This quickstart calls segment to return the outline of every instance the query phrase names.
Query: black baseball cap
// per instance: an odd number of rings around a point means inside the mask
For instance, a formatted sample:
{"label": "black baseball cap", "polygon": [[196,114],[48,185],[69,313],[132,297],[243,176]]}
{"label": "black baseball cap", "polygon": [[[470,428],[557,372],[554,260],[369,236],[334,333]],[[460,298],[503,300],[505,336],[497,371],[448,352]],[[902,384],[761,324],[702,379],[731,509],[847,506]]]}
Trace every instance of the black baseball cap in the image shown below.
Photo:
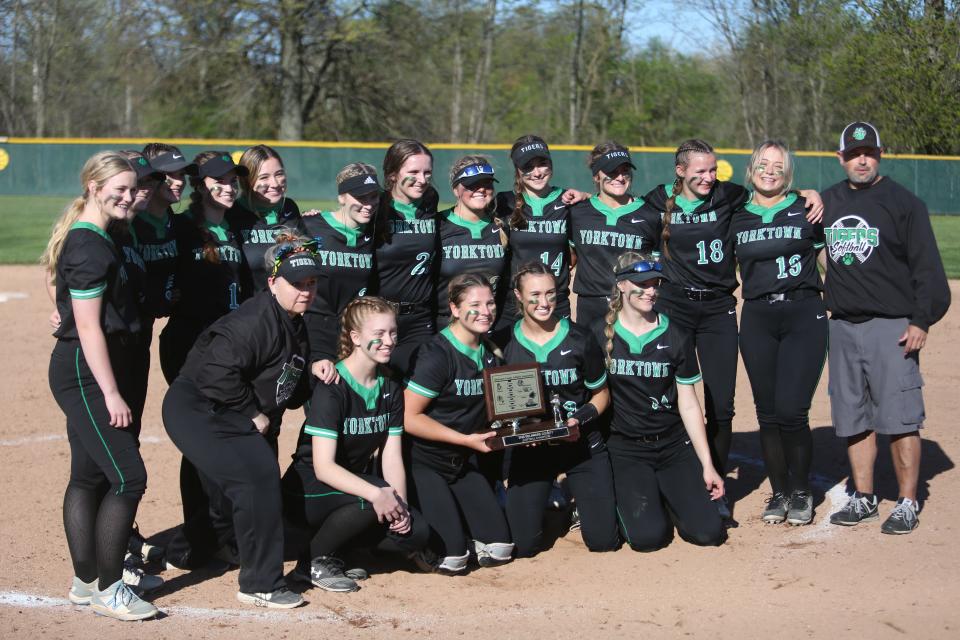
{"label": "black baseball cap", "polygon": [[160,172],[156,171],[150,164],[144,156],[130,158],[130,162],[135,171],[138,183],[149,180],[159,181],[164,179],[164,175]]}
{"label": "black baseball cap", "polygon": [[182,153],[170,151],[161,154],[153,158],[149,161],[151,166],[156,170],[165,174],[182,171],[189,175],[194,176],[198,174],[198,168],[196,164],[187,161],[184,157]]}
{"label": "black baseball cap", "polygon": [[842,153],[852,149],[864,147],[874,149],[882,149],[878,130],[872,124],[862,121],[858,121],[849,124],[844,128],[840,138],[840,144],[839,151]]}
{"label": "black baseball cap", "polygon": [[343,194],[348,193],[353,196],[357,197],[366,195],[381,190],[380,186],[375,175],[369,174],[360,174],[346,179],[338,185],[338,194]]}
{"label": "black baseball cap", "polygon": [[487,163],[478,163],[469,165],[460,170],[452,181],[451,186],[455,186],[460,183],[466,187],[473,187],[485,181],[499,182],[495,177],[495,172],[492,166]]}
{"label": "black baseball cap", "polygon": [[626,280],[639,285],[653,279],[668,280],[663,276],[661,263],[643,260],[634,263],[621,270],[616,273],[616,278],[617,282]]}
{"label": "black baseball cap", "polygon": [[312,277],[319,277],[322,273],[322,268],[316,255],[312,251],[300,247],[279,257],[279,263],[275,268],[274,277],[282,277],[290,283],[296,283]]}
{"label": "black baseball cap", "polygon": [[524,169],[534,158],[543,158],[550,161],[551,157],[547,145],[541,142],[532,142],[523,145],[515,149],[511,154],[511,159],[515,167],[519,169]]}
{"label": "black baseball cap", "polygon": [[212,157],[204,163],[198,167],[198,171],[197,175],[202,178],[207,177],[219,178],[231,171],[235,171],[238,176],[244,177],[249,175],[249,170],[244,166],[235,164],[232,158],[229,154],[224,154]]}
{"label": "black baseball cap", "polygon": [[595,176],[600,170],[609,175],[619,167],[625,164],[636,170],[636,166],[632,162],[629,152],[625,150],[615,150],[606,153],[593,161],[590,166],[591,171]]}

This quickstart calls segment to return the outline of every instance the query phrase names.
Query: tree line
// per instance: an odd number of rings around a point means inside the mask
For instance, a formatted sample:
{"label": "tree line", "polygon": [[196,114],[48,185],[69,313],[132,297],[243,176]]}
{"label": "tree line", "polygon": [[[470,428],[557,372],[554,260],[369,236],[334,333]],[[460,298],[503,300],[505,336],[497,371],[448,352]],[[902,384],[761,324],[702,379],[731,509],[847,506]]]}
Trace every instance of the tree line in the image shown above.
{"label": "tree line", "polygon": [[513,0],[191,0],[0,0],[0,133],[13,136],[121,136],[378,141],[403,137],[463,143],[509,142],[522,133],[538,133],[554,144],[591,144],[610,137],[631,145],[672,146],[688,136],[704,137],[717,146],[749,147],[767,137],[781,137],[798,149],[835,150],[840,129],[854,118],[874,121],[891,150],[903,153],[960,154],[960,4],[955,0],[690,0],[712,23],[717,42],[677,51],[657,38],[639,46],[631,41],[631,0],[524,2]]}

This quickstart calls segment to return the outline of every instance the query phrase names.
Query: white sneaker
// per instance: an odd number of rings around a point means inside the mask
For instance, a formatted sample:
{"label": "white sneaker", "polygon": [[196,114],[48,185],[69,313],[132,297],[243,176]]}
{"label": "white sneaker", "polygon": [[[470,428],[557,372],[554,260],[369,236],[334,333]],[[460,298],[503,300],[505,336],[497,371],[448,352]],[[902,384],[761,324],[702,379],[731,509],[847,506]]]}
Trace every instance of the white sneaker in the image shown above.
{"label": "white sneaker", "polygon": [[152,604],[143,600],[128,586],[121,580],[119,580],[103,591],[95,590],[90,599],[89,606],[95,613],[120,620],[130,621],[147,619],[156,616],[160,611]]}

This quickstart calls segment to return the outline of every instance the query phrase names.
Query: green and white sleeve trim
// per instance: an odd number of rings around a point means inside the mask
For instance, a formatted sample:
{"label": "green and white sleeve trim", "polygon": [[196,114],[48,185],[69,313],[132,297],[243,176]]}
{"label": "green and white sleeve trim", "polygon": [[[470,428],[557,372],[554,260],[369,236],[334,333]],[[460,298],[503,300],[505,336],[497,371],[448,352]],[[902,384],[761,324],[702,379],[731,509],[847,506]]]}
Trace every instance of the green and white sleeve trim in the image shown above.
{"label": "green and white sleeve trim", "polygon": [[404,430],[403,426],[396,426],[392,427],[388,427],[388,436],[402,436]]}
{"label": "green and white sleeve trim", "polygon": [[432,399],[438,398],[439,393],[426,388],[411,380],[407,382],[407,389],[411,390],[419,395]]}
{"label": "green and white sleeve trim", "polygon": [[70,296],[74,299],[91,299],[99,297],[106,291],[107,285],[104,281],[100,286],[85,290],[81,290],[69,289]]}
{"label": "green and white sleeve trim", "polygon": [[691,385],[698,383],[702,380],[702,375],[698,373],[698,374],[692,377],[684,378],[677,375],[675,379],[678,384]]}
{"label": "green and white sleeve trim", "polygon": [[813,245],[813,249],[818,250],[824,248],[825,244],[826,243],[820,242],[815,242]]}
{"label": "green and white sleeve trim", "polygon": [[304,428],[304,432],[309,435],[318,437],[322,437],[336,440],[338,437],[338,431],[324,428],[305,425]]}
{"label": "green and white sleeve trim", "polygon": [[604,385],[607,381],[607,373],[604,371],[600,378],[593,382],[589,381],[585,381],[584,384],[588,389],[593,390],[598,388]]}

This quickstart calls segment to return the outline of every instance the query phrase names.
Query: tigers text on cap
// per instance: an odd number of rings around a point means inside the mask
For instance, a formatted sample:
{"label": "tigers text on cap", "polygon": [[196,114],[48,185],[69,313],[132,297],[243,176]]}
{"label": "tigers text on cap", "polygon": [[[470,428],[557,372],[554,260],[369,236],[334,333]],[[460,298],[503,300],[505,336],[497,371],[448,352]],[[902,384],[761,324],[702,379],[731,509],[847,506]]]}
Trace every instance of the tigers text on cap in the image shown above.
{"label": "tigers text on cap", "polygon": [[238,176],[244,177],[249,175],[249,170],[245,167],[234,163],[232,157],[228,154],[222,154],[211,158],[201,165],[199,165],[198,172],[199,178],[207,177],[220,178],[231,170],[235,171]]}
{"label": "tigers text on cap", "polygon": [[862,147],[876,149],[882,149],[881,145],[879,133],[873,125],[867,122],[859,121],[850,124],[845,127],[841,135],[839,151],[845,152],[851,149]]}
{"label": "tigers text on cap", "polygon": [[635,170],[636,168],[631,159],[629,152],[624,150],[615,150],[602,155],[592,162],[590,166],[591,172],[595,175],[600,171],[610,176],[619,166],[626,164]]}
{"label": "tigers text on cap", "polygon": [[538,158],[551,159],[550,153],[546,144],[538,142],[533,142],[519,147],[511,153],[511,158],[515,167],[523,170],[533,159]]}
{"label": "tigers text on cap", "polygon": [[182,153],[176,152],[166,152],[157,156],[149,161],[151,166],[156,170],[163,173],[173,173],[179,171],[183,171],[188,175],[196,176],[198,172],[197,164],[188,162],[184,157]]}
{"label": "tigers text on cap", "polygon": [[346,179],[338,185],[338,194],[343,194],[348,193],[354,196],[363,196],[380,190],[380,186],[375,175],[369,174],[360,174]]}
{"label": "tigers text on cap", "polygon": [[452,181],[451,187],[461,184],[467,187],[471,188],[485,181],[499,182],[497,181],[493,167],[486,163],[468,165],[459,171]]}
{"label": "tigers text on cap", "polygon": [[277,268],[275,275],[277,277],[282,277],[290,283],[296,283],[312,277],[319,277],[322,273],[322,269],[316,255],[309,251],[296,251],[284,257]]}

